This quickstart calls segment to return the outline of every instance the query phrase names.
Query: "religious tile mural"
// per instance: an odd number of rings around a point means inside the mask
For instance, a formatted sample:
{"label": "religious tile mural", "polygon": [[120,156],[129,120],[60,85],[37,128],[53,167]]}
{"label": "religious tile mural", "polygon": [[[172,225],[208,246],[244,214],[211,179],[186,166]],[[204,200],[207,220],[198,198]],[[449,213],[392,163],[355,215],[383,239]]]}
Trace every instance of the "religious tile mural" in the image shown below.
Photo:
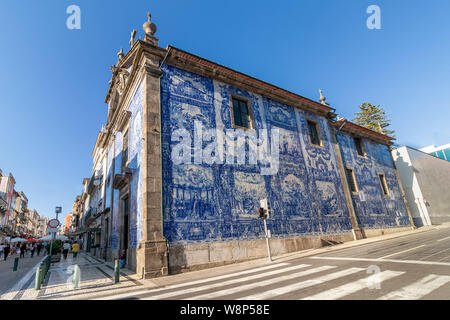
{"label": "religious tile mural", "polygon": [[[360,191],[356,194],[352,194],[352,198],[355,211],[359,225],[363,228],[377,228],[406,226],[410,225],[408,214],[403,200],[390,155],[388,147],[365,139],[361,139],[366,153],[365,157],[358,156],[353,137],[349,134],[337,131],[336,135],[343,159],[344,165],[354,170],[356,181]],[[389,191],[389,195],[385,197],[380,183],[379,174],[384,174]]]}
{"label": "religious tile mural", "polygon": [[131,112],[130,122],[128,131],[129,135],[129,150],[128,148],[129,163],[128,167],[131,169],[132,173],[130,184],[130,193],[129,197],[130,201],[129,232],[129,248],[137,248],[142,238],[142,196],[143,186],[142,188],[143,177],[141,168],[142,160],[142,127],[143,121],[142,117],[143,105],[143,86],[141,82],[127,110]]}
{"label": "religious tile mural", "polygon": [[[204,77],[165,65],[161,85],[162,117],[164,235],[170,242],[183,244],[219,241],[260,239],[264,237],[264,225],[258,217],[259,200],[267,198],[274,213],[267,222],[274,238],[315,235],[351,233],[351,225],[328,123],[326,119]],[[277,131],[279,135],[279,153],[276,162],[271,152],[254,163],[249,162],[250,152],[246,152],[244,163],[224,161],[232,152],[227,135],[225,141],[216,140],[217,161],[209,164],[202,161],[195,161],[194,155],[207,145],[206,141],[196,142],[199,132],[195,126],[200,123],[203,127],[224,131],[232,129],[231,108],[231,95],[245,98],[249,101],[254,130],[246,130],[250,137],[255,130],[259,133],[254,137],[243,140],[247,151],[264,141],[258,130]],[[192,159],[192,163],[174,164],[172,152],[180,140],[173,141],[172,133],[178,129],[186,130],[192,139],[188,152]],[[311,146],[306,125],[306,119],[315,120],[320,125],[323,142],[322,148]],[[261,167],[267,165],[276,164],[275,174],[262,174]],[[278,147],[274,140],[268,139],[268,151]]]}

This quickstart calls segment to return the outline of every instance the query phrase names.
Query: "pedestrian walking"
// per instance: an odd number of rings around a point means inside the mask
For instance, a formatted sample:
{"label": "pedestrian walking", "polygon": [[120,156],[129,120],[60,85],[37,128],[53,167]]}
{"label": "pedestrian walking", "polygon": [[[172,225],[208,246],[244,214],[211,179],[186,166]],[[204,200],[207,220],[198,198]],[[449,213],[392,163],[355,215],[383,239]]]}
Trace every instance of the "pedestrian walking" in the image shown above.
{"label": "pedestrian walking", "polygon": [[31,247],[31,258],[33,258],[35,250],[36,250],[36,246],[34,242]]}
{"label": "pedestrian walking", "polygon": [[79,251],[79,247],[80,248],[78,243],[77,242],[76,240],[72,246],[72,251],[74,260],[75,259],[77,258],[77,255]]}
{"label": "pedestrian walking", "polygon": [[4,260],[5,262],[7,258],[7,257],[9,254],[11,249],[9,244],[6,244],[6,245],[3,250]]}
{"label": "pedestrian walking", "polygon": [[63,246],[63,252],[64,260],[68,259],[67,258],[68,253],[71,247],[68,241],[66,241]]}
{"label": "pedestrian walking", "polygon": [[0,245],[0,260],[2,255],[2,254],[5,246],[4,245],[2,242]]}
{"label": "pedestrian walking", "polygon": [[23,243],[20,248],[20,258],[25,257],[27,251],[27,247],[25,243]]}
{"label": "pedestrian walking", "polygon": [[43,243],[39,242],[36,247],[37,252],[37,256],[41,255],[40,254],[41,249],[42,251],[42,244]]}

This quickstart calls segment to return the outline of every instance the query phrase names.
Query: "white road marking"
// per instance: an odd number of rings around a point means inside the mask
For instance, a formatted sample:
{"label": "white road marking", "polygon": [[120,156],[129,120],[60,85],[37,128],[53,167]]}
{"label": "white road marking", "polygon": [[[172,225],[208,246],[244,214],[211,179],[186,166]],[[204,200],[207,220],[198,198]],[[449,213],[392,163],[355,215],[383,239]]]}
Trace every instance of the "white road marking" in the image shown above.
{"label": "white road marking", "polygon": [[408,249],[398,252],[384,256],[379,258],[380,259],[388,258],[389,257],[400,254],[406,252],[414,250],[425,246],[426,245],[422,245],[420,246]]}
{"label": "white road marking", "polygon": [[292,292],[309,287],[317,285],[346,276],[366,270],[362,268],[350,268],[344,270],[329,274],[319,277],[313,279],[307,280],[289,285],[282,287],[274,289],[257,294],[245,297],[238,299],[239,300],[263,300],[278,296]]}
{"label": "white road marking", "polygon": [[425,261],[415,260],[411,260],[383,259],[377,258],[379,259],[363,258],[358,258],[338,257],[310,257],[311,259],[330,260],[334,260],[355,261],[378,262],[382,263],[384,262],[397,263],[410,264],[429,265],[450,266],[450,263],[444,262]]}
{"label": "white road marking", "polygon": [[446,251],[450,250],[450,248],[449,248],[442,250],[438,252],[427,256],[421,259],[422,260],[426,260],[428,258],[441,253]]}
{"label": "white road marking", "polygon": [[443,241],[449,239],[450,239],[450,235],[449,237],[447,237],[437,240],[438,242]]}
{"label": "white road marking", "polygon": [[229,289],[220,290],[215,292],[187,298],[184,300],[192,300],[211,299],[219,297],[233,294],[239,292],[252,289],[254,288],[272,285],[275,283],[293,279],[305,276],[324,271],[331,269],[336,268],[335,266],[322,266],[316,268],[284,276],[278,277],[274,279],[269,279],[261,282],[253,283],[233,288]]}
{"label": "white road marking", "polygon": [[415,300],[419,299],[428,294],[434,290],[444,285],[450,281],[450,276],[442,276],[431,274],[414,283],[399,290],[391,292],[377,299],[378,300]]}
{"label": "white road marking", "polygon": [[234,277],[267,270],[278,268],[290,265],[290,263],[278,263],[280,264],[270,265],[258,268],[246,270],[230,274],[227,274],[210,278],[203,279],[171,285],[155,289],[151,289],[125,293],[113,295],[105,297],[98,298],[92,300],[106,300],[121,299],[138,295],[145,294],[154,293],[162,291],[190,286],[205,283]]}
{"label": "white road marking", "polygon": [[303,300],[335,300],[354,293],[363,289],[368,288],[368,284],[373,283],[373,281],[380,281],[380,283],[384,281],[395,277],[403,274],[406,272],[392,271],[388,270],[382,272],[378,274],[374,274],[366,278],[360,279],[356,281],[328,290],[319,293],[302,299]]}
{"label": "white road marking", "polygon": [[263,273],[236,279],[234,279],[220,283],[210,284],[198,287],[190,288],[173,292],[166,293],[153,296],[147,296],[139,299],[142,300],[156,300],[174,297],[174,296],[178,296],[211,289],[215,289],[215,288],[249,281],[282,273],[292,271],[311,266],[309,265],[301,264],[295,266]]}

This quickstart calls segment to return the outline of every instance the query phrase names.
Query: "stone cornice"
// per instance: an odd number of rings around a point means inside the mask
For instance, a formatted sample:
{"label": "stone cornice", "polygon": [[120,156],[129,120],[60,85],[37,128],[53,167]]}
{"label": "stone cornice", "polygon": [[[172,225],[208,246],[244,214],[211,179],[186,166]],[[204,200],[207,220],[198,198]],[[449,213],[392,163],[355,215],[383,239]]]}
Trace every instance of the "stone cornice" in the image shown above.
{"label": "stone cornice", "polygon": [[348,121],[344,119],[341,119],[334,122],[334,127],[341,131],[364,138],[368,139],[387,146],[392,146],[394,138],[388,136],[372,130],[358,125],[352,122]]}
{"label": "stone cornice", "polygon": [[117,66],[119,68],[128,68],[132,65],[133,66],[129,76],[121,99],[113,114],[111,115],[106,128],[108,131],[104,144],[105,146],[109,145],[116,130],[119,130],[120,124],[119,118],[124,118],[126,112],[125,108],[129,105],[138,86],[146,72],[158,77],[160,70],[154,66],[160,62],[166,54],[166,50],[147,43],[141,40],[137,40],[131,49],[120,62]]}
{"label": "stone cornice", "polygon": [[305,110],[309,112],[321,115],[326,116],[334,109],[299,95],[283,89],[258,79],[197,56],[171,46],[167,46],[171,53],[166,61],[167,64],[204,76],[215,79],[239,88],[244,89],[250,92],[256,93],[279,102]]}

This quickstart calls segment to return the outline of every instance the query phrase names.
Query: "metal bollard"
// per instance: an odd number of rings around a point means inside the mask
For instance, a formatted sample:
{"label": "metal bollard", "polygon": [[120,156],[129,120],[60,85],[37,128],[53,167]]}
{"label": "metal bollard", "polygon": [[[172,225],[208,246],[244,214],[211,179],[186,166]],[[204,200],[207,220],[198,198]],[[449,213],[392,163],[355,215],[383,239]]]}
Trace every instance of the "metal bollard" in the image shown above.
{"label": "metal bollard", "polygon": [[19,260],[19,259],[17,256],[14,261],[13,271],[17,271]]}
{"label": "metal bollard", "polygon": [[42,282],[42,265],[37,268],[35,278],[35,290],[40,290]]}
{"label": "metal bollard", "polygon": [[77,263],[74,267],[74,271],[72,283],[73,283],[73,289],[79,288],[80,280],[80,268],[78,264]]}
{"label": "metal bollard", "polygon": [[120,279],[120,266],[119,261],[120,263],[119,259],[115,259],[114,274],[113,284],[114,283],[119,283]]}
{"label": "metal bollard", "polygon": [[48,271],[48,265],[46,261],[45,261],[41,264],[43,267],[43,279],[45,279],[45,277]]}

